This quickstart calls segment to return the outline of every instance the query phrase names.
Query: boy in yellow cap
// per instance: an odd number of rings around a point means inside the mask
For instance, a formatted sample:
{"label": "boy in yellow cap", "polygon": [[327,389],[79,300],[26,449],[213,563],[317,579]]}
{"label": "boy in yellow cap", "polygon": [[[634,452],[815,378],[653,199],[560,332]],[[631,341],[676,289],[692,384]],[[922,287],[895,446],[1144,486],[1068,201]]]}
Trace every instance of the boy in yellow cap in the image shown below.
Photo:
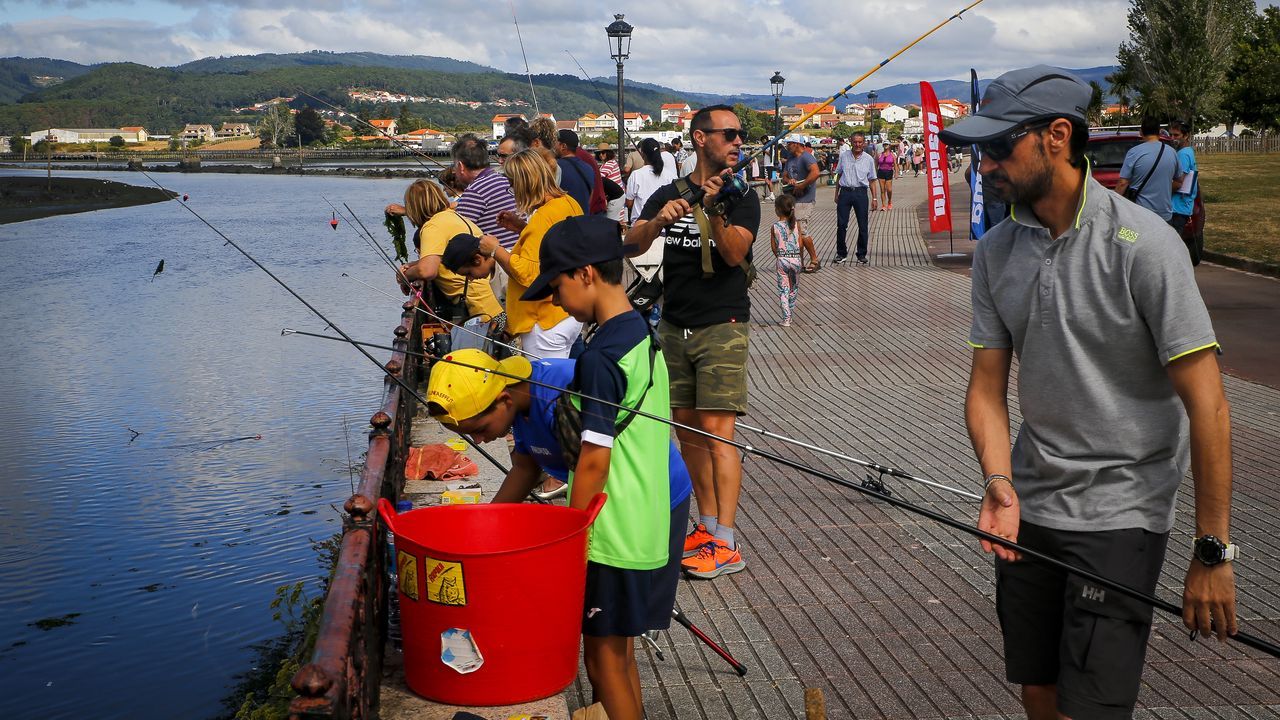
{"label": "boy in yellow cap", "polygon": [[[582,509],[597,492],[607,492],[609,499],[592,529],[583,620],[584,658],[593,693],[613,720],[641,719],[643,713],[633,639],[649,630],[668,627],[683,543],[682,532],[688,509],[688,475],[674,450],[667,424],[616,407],[610,403],[669,418],[669,384],[664,360],[649,336],[648,325],[632,308],[621,283],[623,251],[619,224],[600,215],[564,219],[548,231],[540,251],[541,272],[523,298],[531,301],[549,296],[577,320],[599,324],[595,335],[564,380],[584,397],[560,393],[560,411],[580,417],[581,437],[576,448],[559,446],[578,458],[569,463],[570,505]],[[551,425],[549,403],[529,399],[530,391],[517,380],[441,363],[434,368],[429,386],[429,413],[481,440],[496,438],[516,423],[517,449],[512,472],[496,500],[519,500],[536,479],[536,471],[520,470],[527,461],[541,466],[547,457],[530,441],[527,454],[520,452],[522,437],[532,425]],[[470,363],[460,350],[448,359],[531,379],[546,361],[508,360]],[[520,419],[529,421],[523,434]]]}

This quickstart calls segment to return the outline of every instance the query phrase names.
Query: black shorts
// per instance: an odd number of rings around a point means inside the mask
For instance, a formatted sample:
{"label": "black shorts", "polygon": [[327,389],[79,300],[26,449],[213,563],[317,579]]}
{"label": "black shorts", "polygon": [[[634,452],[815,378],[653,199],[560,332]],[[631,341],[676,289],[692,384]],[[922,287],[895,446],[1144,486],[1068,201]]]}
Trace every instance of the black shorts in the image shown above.
{"label": "black shorts", "polygon": [[669,628],[683,556],[683,545],[691,500],[687,498],[670,512],[669,561],[665,566],[649,570],[630,570],[588,561],[582,628],[584,635],[595,637],[619,636],[636,637],[650,630],[664,630]]}
{"label": "black shorts", "polygon": [[877,169],[877,178],[880,180],[892,180],[894,176],[894,171],[890,169],[888,170],[883,170]]}
{"label": "black shorts", "polygon": [[[1007,681],[1025,685],[1057,685],[1058,711],[1073,718],[1130,718],[1138,693],[1153,612],[1153,607],[1033,560],[1012,563],[996,560],[997,610],[1003,634]],[[1023,522],[1019,530],[1018,543],[1148,594],[1153,593],[1163,564],[1168,535],[1134,529],[1094,532],[1061,531]]]}

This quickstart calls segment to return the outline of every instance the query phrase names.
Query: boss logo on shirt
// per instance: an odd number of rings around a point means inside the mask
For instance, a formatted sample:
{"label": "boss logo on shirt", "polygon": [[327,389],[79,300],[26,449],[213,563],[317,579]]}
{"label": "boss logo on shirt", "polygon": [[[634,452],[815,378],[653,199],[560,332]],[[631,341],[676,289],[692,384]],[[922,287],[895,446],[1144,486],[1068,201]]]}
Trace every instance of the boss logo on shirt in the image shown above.
{"label": "boss logo on shirt", "polygon": [[1135,231],[1126,227],[1121,227],[1117,233],[1117,237],[1121,240],[1126,242],[1133,243],[1137,241],[1139,234]]}

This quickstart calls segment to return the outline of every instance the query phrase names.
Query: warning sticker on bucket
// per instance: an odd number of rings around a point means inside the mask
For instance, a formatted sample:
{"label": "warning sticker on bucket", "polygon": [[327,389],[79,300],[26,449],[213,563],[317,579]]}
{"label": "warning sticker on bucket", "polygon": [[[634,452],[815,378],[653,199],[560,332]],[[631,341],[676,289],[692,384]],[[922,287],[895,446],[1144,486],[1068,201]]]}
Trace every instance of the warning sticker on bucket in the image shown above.
{"label": "warning sticker on bucket", "polygon": [[399,588],[402,593],[415,601],[420,601],[418,588],[417,565],[415,556],[403,551],[397,551],[397,572]]}
{"label": "warning sticker on bucket", "polygon": [[463,606],[467,604],[465,584],[462,563],[449,561],[438,560],[423,556],[426,575],[426,591],[428,600],[445,605]]}

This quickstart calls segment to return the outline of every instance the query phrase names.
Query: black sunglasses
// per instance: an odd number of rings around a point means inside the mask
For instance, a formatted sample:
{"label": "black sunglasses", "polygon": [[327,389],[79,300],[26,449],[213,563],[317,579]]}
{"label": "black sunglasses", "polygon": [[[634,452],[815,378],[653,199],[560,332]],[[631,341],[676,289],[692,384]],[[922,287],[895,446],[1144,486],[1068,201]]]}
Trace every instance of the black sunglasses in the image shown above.
{"label": "black sunglasses", "polygon": [[735,128],[714,128],[702,130],[705,133],[722,133],[727,142],[732,142],[737,139],[747,140],[747,131]]}
{"label": "black sunglasses", "polygon": [[1052,122],[1047,122],[1023,127],[1018,130],[984,143],[979,143],[978,147],[983,156],[987,157],[996,162],[1004,161],[1011,156],[1017,143],[1024,137],[1032,132],[1048,126]]}

